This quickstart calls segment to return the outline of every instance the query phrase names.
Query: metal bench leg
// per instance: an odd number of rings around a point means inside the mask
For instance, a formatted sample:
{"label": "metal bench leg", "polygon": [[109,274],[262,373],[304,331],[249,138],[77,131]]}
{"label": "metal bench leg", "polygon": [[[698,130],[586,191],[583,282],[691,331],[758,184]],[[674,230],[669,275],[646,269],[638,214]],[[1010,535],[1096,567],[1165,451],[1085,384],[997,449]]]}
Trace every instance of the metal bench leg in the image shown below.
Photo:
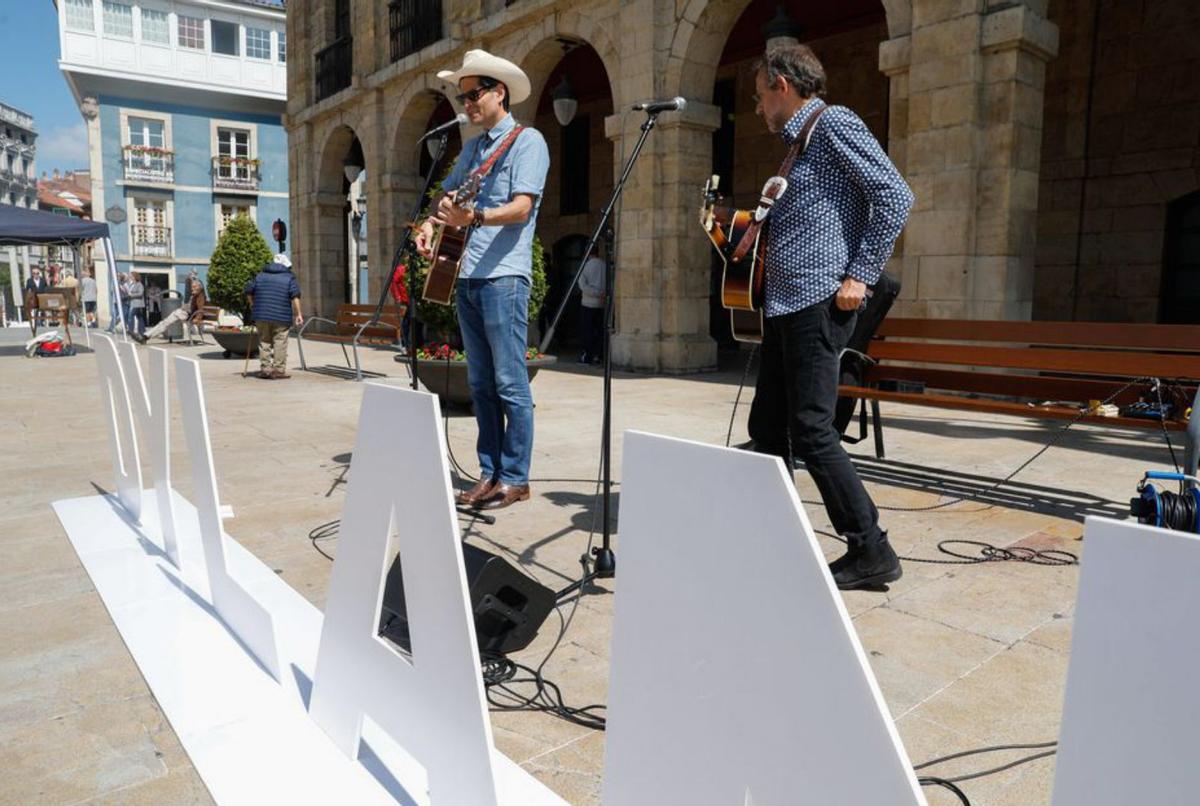
{"label": "metal bench leg", "polygon": [[346,347],[344,343],[340,343],[339,346],[343,351],[344,359],[346,363],[349,369],[352,365],[350,358],[346,350]]}
{"label": "metal bench leg", "polygon": [[301,371],[307,371],[307,366],[305,360],[303,349],[303,341],[302,336],[298,334],[297,337],[297,347],[299,355]]}
{"label": "metal bench leg", "polygon": [[871,411],[876,455],[877,459],[882,459],[886,458],[883,439],[882,424],[878,400],[871,399]]}
{"label": "metal bench leg", "polygon": [[356,381],[362,381],[362,373],[360,365],[357,344],[356,342],[352,344],[352,348],[354,356],[354,364],[356,379]]}

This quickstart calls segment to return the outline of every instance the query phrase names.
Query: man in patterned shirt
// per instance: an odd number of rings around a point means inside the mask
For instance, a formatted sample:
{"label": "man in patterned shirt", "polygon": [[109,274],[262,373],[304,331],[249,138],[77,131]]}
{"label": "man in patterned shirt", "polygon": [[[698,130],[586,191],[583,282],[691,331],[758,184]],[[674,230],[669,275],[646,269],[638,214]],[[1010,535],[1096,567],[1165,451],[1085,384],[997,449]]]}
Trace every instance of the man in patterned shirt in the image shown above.
{"label": "man in patterned shirt", "polygon": [[765,328],[760,369],[748,428],[756,450],[782,456],[786,462],[791,452],[801,459],[819,489],[834,529],[847,541],[848,551],[829,566],[839,589],[877,588],[901,578],[901,564],[878,523],[878,513],[833,428],[840,355],[854,329],[856,314],[870,286],[875,285],[905,222],[914,198],[909,188],[857,114],[843,107],[828,106],[818,97],[825,89],[825,71],[810,48],[800,45],[772,48],[756,66],[756,113],[791,146],[815,117],[806,146],[786,177],[789,186],[771,209],[766,238]]}

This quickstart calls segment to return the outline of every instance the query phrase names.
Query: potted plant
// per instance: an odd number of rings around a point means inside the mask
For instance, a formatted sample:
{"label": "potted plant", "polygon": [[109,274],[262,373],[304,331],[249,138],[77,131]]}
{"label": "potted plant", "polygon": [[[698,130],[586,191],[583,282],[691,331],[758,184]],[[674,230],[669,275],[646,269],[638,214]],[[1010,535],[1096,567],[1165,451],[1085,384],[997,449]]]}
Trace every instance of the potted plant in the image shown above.
{"label": "potted plant", "polygon": [[[444,403],[465,404],[470,402],[465,352],[461,348],[460,334],[454,296],[448,306],[422,300],[421,294],[429,267],[429,261],[419,257],[413,267],[412,285],[407,285],[409,277],[405,276],[405,287],[415,289],[417,300],[417,318],[424,324],[427,335],[432,333],[433,339],[417,349],[418,374],[427,388],[438,395]],[[546,296],[548,285],[545,268],[545,255],[540,239],[535,236],[532,243],[532,267],[528,319],[530,323],[536,322]],[[533,379],[539,369],[556,361],[556,357],[543,354],[531,347],[526,355],[529,378]],[[396,361],[409,361],[409,356],[397,356]]]}
{"label": "potted plant", "polygon": [[263,267],[271,262],[273,256],[265,240],[252,220],[244,214],[238,214],[229,223],[222,234],[211,257],[208,275],[208,297],[211,302],[239,316],[243,322],[242,326],[216,327],[213,332],[215,340],[224,348],[226,357],[232,354],[245,355],[249,349],[251,355],[257,354],[257,338],[251,322],[251,308],[244,292],[245,287]]}

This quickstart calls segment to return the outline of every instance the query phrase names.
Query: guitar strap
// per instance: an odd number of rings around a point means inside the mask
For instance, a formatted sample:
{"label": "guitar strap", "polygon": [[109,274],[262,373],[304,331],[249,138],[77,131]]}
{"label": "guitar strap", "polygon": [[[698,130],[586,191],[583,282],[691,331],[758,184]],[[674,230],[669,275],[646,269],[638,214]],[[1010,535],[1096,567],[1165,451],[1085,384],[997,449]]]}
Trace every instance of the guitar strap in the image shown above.
{"label": "guitar strap", "polygon": [[760,207],[763,211],[763,215],[756,214],[740,240],[731,258],[732,262],[740,262],[753,247],[767,218],[765,213],[774,203],[776,190],[781,187],[786,192],[786,180],[796,160],[807,148],[814,127],[821,115],[827,110],[829,106],[823,106],[811,116],[798,133],[781,166],[777,175],[785,180],[781,185],[770,182],[763,192],[771,194],[760,199]]}
{"label": "guitar strap", "polygon": [[525,127],[522,125],[517,125],[501,143],[499,147],[489,156],[485,162],[472,172],[472,176],[477,176],[481,182],[488,175],[496,163],[511,146],[517,137]]}

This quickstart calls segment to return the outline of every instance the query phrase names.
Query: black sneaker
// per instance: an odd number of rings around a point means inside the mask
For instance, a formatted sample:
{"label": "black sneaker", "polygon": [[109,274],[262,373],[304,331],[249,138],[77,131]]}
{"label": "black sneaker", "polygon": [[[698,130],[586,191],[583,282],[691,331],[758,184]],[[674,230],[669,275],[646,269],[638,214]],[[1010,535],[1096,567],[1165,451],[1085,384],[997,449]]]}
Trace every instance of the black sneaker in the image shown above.
{"label": "black sneaker", "polygon": [[140,344],[146,344],[148,340],[146,336],[142,334],[137,333],[133,333],[129,336]]}
{"label": "black sneaker", "polygon": [[900,560],[886,539],[847,553],[830,564],[830,571],[839,590],[850,590],[880,588],[901,578],[902,570]]}

